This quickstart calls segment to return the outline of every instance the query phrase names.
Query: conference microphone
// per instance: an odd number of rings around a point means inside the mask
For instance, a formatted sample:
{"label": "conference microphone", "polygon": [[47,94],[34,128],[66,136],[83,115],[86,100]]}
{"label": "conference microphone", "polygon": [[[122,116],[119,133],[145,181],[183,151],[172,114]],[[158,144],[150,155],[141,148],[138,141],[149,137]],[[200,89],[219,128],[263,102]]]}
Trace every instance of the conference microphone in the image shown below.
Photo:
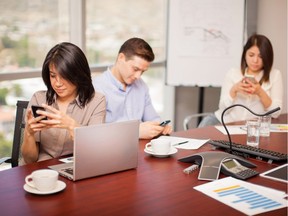
{"label": "conference microphone", "polygon": [[223,110],[222,114],[221,115],[221,121],[228,136],[230,146],[229,153],[232,154],[233,154],[232,151],[232,145],[231,136],[224,122],[224,113],[228,110],[236,106],[240,106],[244,108],[256,116],[259,116],[260,117],[269,115],[275,112],[280,110],[280,107],[278,107],[267,112],[263,114],[258,114],[254,112],[247,107],[241,104],[236,104],[232,105]]}

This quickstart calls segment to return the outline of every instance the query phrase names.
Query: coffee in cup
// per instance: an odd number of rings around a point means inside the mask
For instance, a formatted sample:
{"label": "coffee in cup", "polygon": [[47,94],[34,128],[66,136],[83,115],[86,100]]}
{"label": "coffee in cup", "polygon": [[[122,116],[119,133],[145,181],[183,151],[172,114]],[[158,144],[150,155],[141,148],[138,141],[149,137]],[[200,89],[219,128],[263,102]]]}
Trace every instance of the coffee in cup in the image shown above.
{"label": "coffee in cup", "polygon": [[155,139],[151,140],[151,142],[146,144],[145,148],[149,151],[154,153],[157,154],[161,155],[165,155],[169,154],[169,153],[171,149],[171,142],[169,140],[165,139],[157,138],[159,139]]}
{"label": "coffee in cup", "polygon": [[40,191],[50,191],[56,188],[59,174],[58,173],[57,171],[48,169],[40,169],[42,170],[37,170],[31,173],[30,175],[26,176],[25,181],[27,185]]}

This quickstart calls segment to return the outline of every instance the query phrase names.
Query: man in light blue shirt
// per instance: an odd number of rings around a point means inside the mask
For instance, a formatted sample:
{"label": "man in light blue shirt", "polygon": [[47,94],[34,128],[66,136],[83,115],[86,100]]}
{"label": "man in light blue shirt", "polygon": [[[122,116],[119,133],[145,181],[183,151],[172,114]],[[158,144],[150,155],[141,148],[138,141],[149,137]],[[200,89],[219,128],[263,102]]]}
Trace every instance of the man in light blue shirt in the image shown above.
{"label": "man in light blue shirt", "polygon": [[143,139],[149,139],[162,134],[169,134],[173,131],[170,125],[160,126],[160,118],[153,107],[149,93],[149,89],[145,83],[141,78],[141,75],[149,68],[150,64],[154,59],[154,54],[152,49],[147,42],[139,38],[131,38],[122,45],[119,51],[115,64],[107,69],[103,74],[94,78],[93,83],[95,90],[104,94],[106,98],[106,122],[124,121],[127,120],[137,119],[141,121],[139,129],[139,136]]}

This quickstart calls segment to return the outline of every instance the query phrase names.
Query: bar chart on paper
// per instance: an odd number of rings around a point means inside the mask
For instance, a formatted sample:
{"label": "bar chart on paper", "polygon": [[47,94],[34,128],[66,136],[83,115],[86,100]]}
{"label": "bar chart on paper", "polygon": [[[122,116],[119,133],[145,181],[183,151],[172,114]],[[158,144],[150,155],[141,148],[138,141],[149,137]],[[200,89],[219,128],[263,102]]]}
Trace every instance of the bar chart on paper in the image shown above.
{"label": "bar chart on paper", "polygon": [[211,197],[244,213],[249,215],[253,215],[285,207],[287,206],[287,202],[284,198],[286,192],[278,191],[272,189],[259,186],[230,177],[223,179],[195,187],[195,189],[200,191]]}
{"label": "bar chart on paper", "polygon": [[235,185],[227,188],[221,188],[217,190],[213,191],[218,194],[219,197],[223,197],[227,196],[236,198],[235,199],[232,203],[240,203],[247,204],[251,210],[252,209],[260,208],[266,209],[273,208],[281,205],[282,204],[278,202],[270,199],[264,196],[239,185]]}

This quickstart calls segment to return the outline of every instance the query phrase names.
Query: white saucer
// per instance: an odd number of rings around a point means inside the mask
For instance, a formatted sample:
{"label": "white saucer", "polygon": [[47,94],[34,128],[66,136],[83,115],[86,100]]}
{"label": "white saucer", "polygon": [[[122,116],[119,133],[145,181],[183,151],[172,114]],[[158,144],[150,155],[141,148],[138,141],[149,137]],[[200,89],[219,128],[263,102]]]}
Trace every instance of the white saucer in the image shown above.
{"label": "white saucer", "polygon": [[66,183],[62,181],[58,180],[57,183],[57,184],[56,188],[50,191],[40,191],[36,189],[31,187],[26,184],[23,187],[26,192],[27,192],[40,195],[44,195],[56,193],[61,191],[66,188]]}
{"label": "white saucer", "polygon": [[146,153],[154,156],[155,157],[161,158],[168,157],[176,153],[177,153],[178,150],[174,147],[171,147],[171,149],[169,153],[164,155],[162,154],[157,154],[145,148],[144,151]]}

